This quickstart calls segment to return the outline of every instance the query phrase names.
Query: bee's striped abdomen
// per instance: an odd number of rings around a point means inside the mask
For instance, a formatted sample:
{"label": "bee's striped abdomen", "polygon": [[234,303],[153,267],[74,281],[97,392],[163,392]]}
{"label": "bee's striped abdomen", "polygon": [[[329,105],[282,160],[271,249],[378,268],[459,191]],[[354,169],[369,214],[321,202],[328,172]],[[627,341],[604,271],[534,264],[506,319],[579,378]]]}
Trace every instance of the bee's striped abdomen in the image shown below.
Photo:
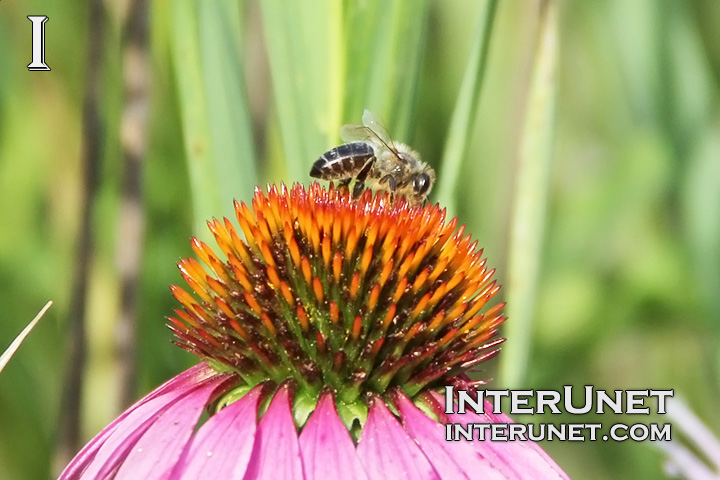
{"label": "bee's striped abdomen", "polygon": [[310,177],[328,180],[341,180],[353,177],[361,170],[374,155],[374,150],[369,144],[362,142],[355,142],[342,145],[330,150],[324,154],[314,163],[310,173]]}

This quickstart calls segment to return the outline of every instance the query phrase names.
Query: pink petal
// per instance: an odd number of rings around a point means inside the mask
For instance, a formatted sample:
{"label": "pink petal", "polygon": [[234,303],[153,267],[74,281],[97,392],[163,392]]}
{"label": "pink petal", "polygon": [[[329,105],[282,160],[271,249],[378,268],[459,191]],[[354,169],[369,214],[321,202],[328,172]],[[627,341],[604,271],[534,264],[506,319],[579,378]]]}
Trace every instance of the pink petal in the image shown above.
{"label": "pink petal", "polygon": [[325,393],[321,395],[317,406],[304,428],[300,436],[299,443],[305,479],[327,480],[336,478],[368,480],[356,454],[355,445],[348,431],[337,414],[333,397],[331,393]]}
{"label": "pink petal", "polygon": [[198,431],[191,441],[173,472],[172,479],[209,479],[243,479],[252,452],[256,434],[258,402],[262,387],[255,388],[240,399],[224,408],[208,420]]}
{"label": "pink petal", "polygon": [[207,405],[215,390],[227,377],[219,376],[206,382],[168,407],[152,424],[133,447],[114,478],[119,479],[161,479],[168,478],[193,432],[204,409]]}
{"label": "pink petal", "polygon": [[[475,439],[473,442],[461,441],[473,445],[478,453],[488,459],[509,478],[564,479],[570,479],[567,475],[537,443],[532,441],[518,441],[496,442],[487,438],[481,441]],[[465,414],[445,414],[451,423],[501,423],[506,424],[515,423],[508,415],[500,414],[485,413],[481,415],[467,410]],[[434,400],[438,402],[439,408],[444,404],[444,398],[439,392],[429,392]],[[493,404],[485,399],[485,412],[492,412]]]}
{"label": "pink petal", "polygon": [[[104,455],[97,457],[98,453],[108,439],[114,436],[115,439],[113,443],[116,447],[124,442],[126,436],[134,430],[144,431],[143,424],[149,419],[153,419],[170,404],[183,396],[196,387],[199,382],[217,373],[204,364],[199,364],[174,377],[141,399],[128,409],[87,443],[73,459],[59,476],[59,480],[79,478],[92,462],[94,466],[90,469],[96,472],[104,465],[113,454],[114,448],[104,448]],[[125,434],[114,435],[118,429],[122,429]],[[127,442],[135,441],[127,438]]]}
{"label": "pink petal", "polygon": [[466,442],[449,442],[445,440],[445,430],[444,426],[427,416],[401,391],[396,391],[394,402],[401,414],[404,428],[417,443],[436,471],[444,479],[476,478],[503,479],[503,475],[492,466],[489,461],[477,453],[473,446]]}
{"label": "pink petal", "polygon": [[435,479],[440,478],[420,449],[405,431],[396,418],[385,405],[384,401],[376,397],[372,397],[368,417],[360,440],[357,446],[357,454],[367,473],[370,478],[390,478]]}
{"label": "pink petal", "polygon": [[267,411],[260,422],[256,433],[256,437],[251,459],[245,476],[246,480],[258,479],[279,480],[285,479],[298,480],[303,478],[297,433],[291,412],[289,395],[287,386],[281,386],[275,395]]}

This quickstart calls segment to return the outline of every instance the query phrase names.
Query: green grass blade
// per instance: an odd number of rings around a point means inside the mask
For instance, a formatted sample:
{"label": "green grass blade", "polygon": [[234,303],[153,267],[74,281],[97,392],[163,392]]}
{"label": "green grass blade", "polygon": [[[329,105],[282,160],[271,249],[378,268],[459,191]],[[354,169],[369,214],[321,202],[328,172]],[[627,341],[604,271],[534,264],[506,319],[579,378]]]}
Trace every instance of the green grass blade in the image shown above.
{"label": "green grass blade", "polygon": [[235,0],[198,1],[201,63],[206,95],[207,115],[212,146],[212,160],[218,193],[226,215],[232,213],[232,199],[241,197],[250,198],[254,187],[258,183],[253,135],[243,71],[241,12],[240,3]]}
{"label": "green grass blade", "polygon": [[173,30],[172,53],[175,66],[186,154],[193,200],[194,232],[201,234],[205,231],[204,221],[214,216],[232,215],[232,198],[251,195],[253,185],[257,184],[257,177],[249,116],[244,94],[240,53],[240,12],[235,2],[224,0],[209,2],[198,2],[191,0],[173,0]]}
{"label": "green grass blade", "polygon": [[[399,1],[389,4],[376,0],[361,2],[342,2],[323,0],[287,3],[276,0],[262,2],[263,16],[273,86],[276,127],[268,130],[280,132],[284,162],[271,157],[273,175],[278,175],[278,163],[284,163],[285,179],[307,181],[309,166],[321,154],[339,141],[339,127],[344,123],[359,123],[364,109],[369,108],[381,118],[395,138],[406,138],[411,124],[413,104],[417,96],[418,75],[423,55],[429,1]],[[267,151],[274,152],[280,150],[271,144]]]}
{"label": "green grass blade", "polygon": [[537,284],[545,219],[545,212],[552,162],[552,147],[554,132],[554,116],[556,100],[558,43],[557,32],[557,5],[553,0],[549,0],[541,5],[538,41],[534,62],[519,154],[515,189],[514,207],[511,220],[508,266],[507,299],[508,303],[507,312],[510,319],[506,324],[505,335],[508,339],[501,356],[500,373],[502,385],[511,388],[520,386],[525,376],[530,351]]}
{"label": "green grass blade", "polygon": [[52,301],[48,301],[38,314],[30,322],[16,337],[0,356],[0,373],[3,370],[12,357],[17,351],[22,343],[25,339],[35,327],[39,321],[44,315],[48,309],[52,306],[53,302]]}
{"label": "green grass blade", "polygon": [[330,133],[335,139],[340,117],[343,73],[341,44],[342,3],[330,0],[315,0],[303,2],[285,2],[278,0],[268,0],[261,3],[275,102],[274,106],[281,136],[286,174],[282,176],[288,181],[307,181],[310,164],[328,148]]}
{"label": "green grass blade", "polygon": [[424,55],[424,50],[429,2],[423,1],[370,2],[364,3],[356,2],[348,9],[347,44],[347,55],[349,59],[347,78],[348,89],[345,104],[345,120],[358,124],[364,108],[368,108],[380,118],[394,138],[407,140],[412,121],[412,112],[416,97],[420,69]]}
{"label": "green grass blade", "polygon": [[463,78],[460,90],[454,107],[437,183],[436,192],[437,201],[446,208],[450,217],[457,215],[457,194],[462,162],[468,150],[479,104],[479,100],[484,78],[489,49],[490,37],[497,7],[497,0],[487,0],[481,10],[475,37],[472,44],[469,58]]}

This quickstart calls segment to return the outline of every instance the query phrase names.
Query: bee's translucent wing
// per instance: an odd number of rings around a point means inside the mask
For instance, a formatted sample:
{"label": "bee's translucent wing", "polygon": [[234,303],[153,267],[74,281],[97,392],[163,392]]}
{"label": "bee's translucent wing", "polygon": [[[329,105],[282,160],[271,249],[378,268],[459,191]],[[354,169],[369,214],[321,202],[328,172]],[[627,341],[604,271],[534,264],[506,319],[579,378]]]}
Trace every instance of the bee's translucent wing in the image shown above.
{"label": "bee's translucent wing", "polygon": [[351,143],[352,142],[358,142],[369,141],[373,143],[377,142],[377,135],[372,130],[362,125],[348,124],[342,126],[340,132],[341,139],[345,142]]}
{"label": "bee's translucent wing", "polygon": [[341,137],[344,142],[359,142],[357,141],[368,142],[377,146],[383,147],[392,152],[395,152],[392,141],[388,133],[374,117],[372,113],[366,109],[362,118],[364,125],[355,125],[351,124],[342,126],[340,133]]}
{"label": "bee's translucent wing", "polygon": [[389,146],[393,145],[392,144],[392,140],[386,129],[382,125],[379,121],[377,121],[372,112],[367,109],[365,109],[363,113],[362,119],[364,126],[371,130],[384,143]]}

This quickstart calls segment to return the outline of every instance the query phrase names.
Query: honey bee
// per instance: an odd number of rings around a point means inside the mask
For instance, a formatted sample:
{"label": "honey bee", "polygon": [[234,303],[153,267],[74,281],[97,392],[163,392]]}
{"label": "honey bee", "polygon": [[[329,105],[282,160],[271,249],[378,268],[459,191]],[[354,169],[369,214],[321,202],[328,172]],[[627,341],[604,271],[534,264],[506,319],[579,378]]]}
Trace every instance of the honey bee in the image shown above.
{"label": "honey bee", "polygon": [[326,180],[339,180],[341,186],[347,187],[352,180],[356,181],[353,190],[353,196],[357,197],[364,191],[366,182],[372,187],[390,192],[394,196],[403,196],[411,205],[422,205],[426,200],[435,179],[435,174],[432,168],[422,161],[419,154],[403,143],[393,141],[385,130],[375,119],[370,111],[365,110],[362,117],[363,125],[344,125],[341,129],[341,138],[346,143],[330,150],[324,154],[314,163],[310,172],[311,177]]}

